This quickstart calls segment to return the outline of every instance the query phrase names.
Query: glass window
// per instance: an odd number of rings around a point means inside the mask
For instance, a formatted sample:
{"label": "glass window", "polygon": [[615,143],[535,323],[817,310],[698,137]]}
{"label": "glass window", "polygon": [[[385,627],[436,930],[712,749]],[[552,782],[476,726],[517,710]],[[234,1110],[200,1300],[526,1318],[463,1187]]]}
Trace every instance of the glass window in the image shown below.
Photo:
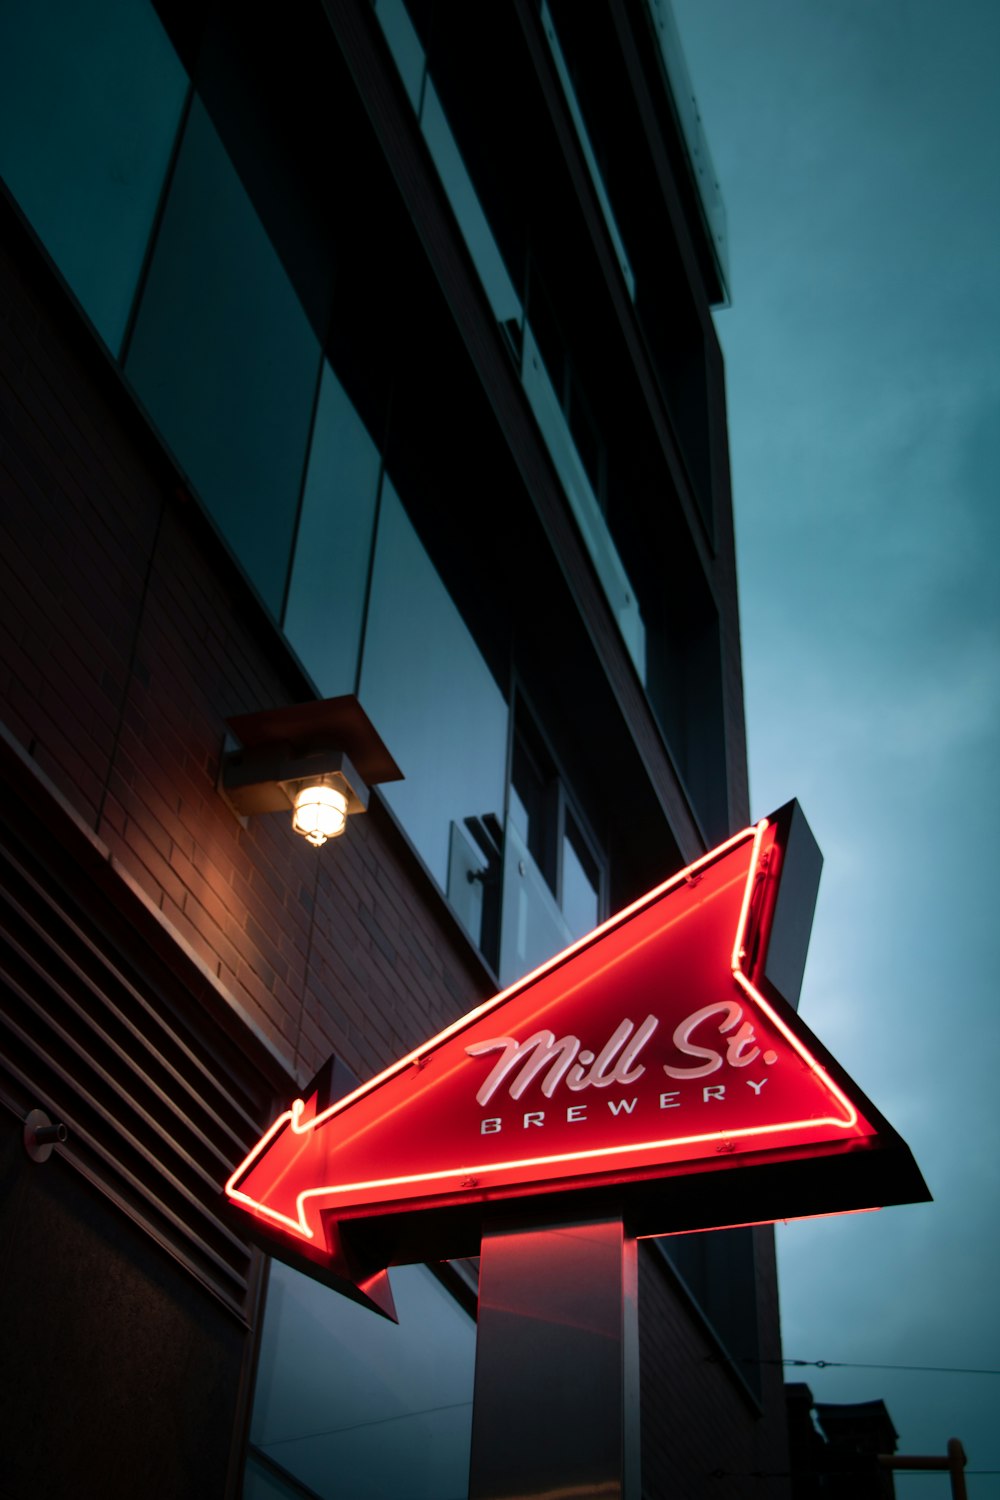
{"label": "glass window", "polygon": [[425,84],[421,123],[422,129],[456,218],[479,275],[495,316],[499,322],[518,328],[522,319],[521,302],[513,286],[433,85],[428,79]]}
{"label": "glass window", "polygon": [[523,706],[519,703],[513,749],[503,866],[500,980],[506,986],[593,929],[602,918],[602,866],[574,813],[572,794],[547,751],[543,739]]}
{"label": "glass window", "polygon": [[254,1404],[244,1500],[303,1494],[294,1481],[322,1500],[462,1500],[468,1492],[476,1324],[425,1266],[394,1267],[390,1275],[400,1323],[394,1324],[275,1261],[271,1269]]}
{"label": "glass window", "polygon": [[455,913],[495,973],[499,968],[499,934],[502,891],[503,831],[499,818],[493,815],[467,816],[461,825],[451,822],[447,896]]}
{"label": "glass window", "polygon": [[[645,682],[646,668],[645,630],[636,595],[611,535],[564,411],[562,398],[557,394],[530,325],[524,327],[524,355],[522,365],[522,382],[566,495],[640,678]],[[592,431],[592,426],[584,424],[582,409],[578,418],[578,433]]]}
{"label": "glass window", "polygon": [[558,891],[558,867],[557,862],[559,803],[559,784],[554,772],[546,766],[543,753],[535,754],[528,746],[522,733],[517,732],[514,741],[508,814],[539,870],[554,893]]}
{"label": "glass window", "polygon": [[596,194],[602,210],[630,296],[635,301],[635,281],[599,166],[577,98],[570,71],[559,42],[548,6],[542,0],[541,11],[543,31],[549,44],[563,91]]}
{"label": "glass window", "polygon": [[133,385],[274,616],[281,615],[320,358],[319,345],[279,260],[200,101],[193,101],[125,366]]}
{"label": "glass window", "polygon": [[126,325],[187,90],[187,78],[151,5],[135,0],[20,0],[0,10],[0,173],[106,343],[117,354]]}
{"label": "glass window", "polygon": [[502,916],[499,978],[502,986],[507,986],[534,969],[567,946],[573,939],[556,897],[538,866],[512,816],[507,822],[503,869]]}
{"label": "glass window", "polygon": [[584,936],[598,924],[601,916],[601,889],[600,868],[575,820],[567,813],[563,835],[562,858],[562,909],[564,918],[574,939]]}
{"label": "glass window", "polygon": [[433,83],[427,75],[425,53],[402,0],[375,0],[375,11],[420,124],[457,221],[493,311],[510,340],[512,352],[519,358],[523,309]]}
{"label": "glass window", "polygon": [[310,450],[284,624],[285,632],[324,697],[355,692],[366,594],[370,567],[381,460],[378,451],[328,362],[324,364]]}
{"label": "glass window", "polygon": [[425,56],[417,34],[407,13],[404,0],[375,0],[375,10],[410,100],[414,111],[419,114],[425,73]]}
{"label": "glass window", "polygon": [[380,789],[443,891],[447,891],[452,823],[466,828],[466,819],[502,819],[508,715],[506,702],[410,522],[388,477],[384,481],[359,697],[407,779]]}

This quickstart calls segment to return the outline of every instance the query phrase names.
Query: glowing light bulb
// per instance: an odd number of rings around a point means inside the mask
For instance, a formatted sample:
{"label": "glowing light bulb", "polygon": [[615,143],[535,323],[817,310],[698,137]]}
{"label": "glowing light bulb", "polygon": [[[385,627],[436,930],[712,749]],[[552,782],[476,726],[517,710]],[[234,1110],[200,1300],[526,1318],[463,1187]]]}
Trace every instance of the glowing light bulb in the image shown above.
{"label": "glowing light bulb", "polygon": [[344,831],[347,815],[347,798],[343,791],[329,785],[317,784],[301,788],[294,797],[293,828],[316,847],[320,847],[329,839],[339,836]]}

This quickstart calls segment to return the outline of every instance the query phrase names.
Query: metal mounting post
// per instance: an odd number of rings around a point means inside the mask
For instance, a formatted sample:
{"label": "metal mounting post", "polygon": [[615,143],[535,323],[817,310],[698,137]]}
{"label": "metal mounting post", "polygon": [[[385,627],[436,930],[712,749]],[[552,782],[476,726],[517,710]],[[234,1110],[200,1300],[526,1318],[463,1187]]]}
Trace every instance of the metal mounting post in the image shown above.
{"label": "metal mounting post", "polygon": [[527,1496],[570,1495],[576,1500],[639,1500],[637,1263],[636,1240],[625,1234],[620,1218],[544,1229],[500,1229],[482,1239],[470,1489],[469,1500],[520,1500]]}

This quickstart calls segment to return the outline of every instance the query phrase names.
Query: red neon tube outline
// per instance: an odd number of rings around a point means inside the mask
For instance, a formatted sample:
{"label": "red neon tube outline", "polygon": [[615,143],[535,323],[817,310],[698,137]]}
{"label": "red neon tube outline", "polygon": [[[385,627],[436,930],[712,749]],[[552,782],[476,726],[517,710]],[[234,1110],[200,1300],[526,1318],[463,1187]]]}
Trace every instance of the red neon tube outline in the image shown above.
{"label": "red neon tube outline", "polygon": [[[753,889],[760,866],[761,845],[769,823],[767,818],[731,837],[522,978],[464,1016],[372,1079],[302,1124],[306,1101],[297,1098],[278,1118],[228,1180],[224,1191],[231,1199],[284,1226],[299,1236],[311,1240],[316,1236],[306,1218],[304,1205],[308,1199],[366,1192],[377,1188],[398,1187],[473,1176],[480,1177],[521,1169],[652,1152],[658,1150],[829,1126],[847,1131],[856,1128],[859,1118],[856,1108],[802,1042],[792,1032],[741,968]],[[633,912],[648,905],[751,837],[754,841],[731,960],[731,971],[737,984],[761,1010],[846,1113],[846,1118],[822,1117],[763,1126],[753,1126],[674,1137],[644,1143],[546,1155],[345,1183],[336,1183],[303,1190],[296,1198],[297,1220],[252,1198],[235,1187],[286,1124],[299,1136],[319,1127],[460,1031],[503,1003],[512,992],[522,989],[613,926],[620,926]]]}

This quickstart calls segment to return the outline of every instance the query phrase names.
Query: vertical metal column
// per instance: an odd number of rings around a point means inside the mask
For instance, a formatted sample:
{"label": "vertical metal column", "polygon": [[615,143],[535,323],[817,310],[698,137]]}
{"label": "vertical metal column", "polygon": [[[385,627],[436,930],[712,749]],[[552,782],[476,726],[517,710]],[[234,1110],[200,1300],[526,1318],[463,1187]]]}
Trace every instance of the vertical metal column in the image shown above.
{"label": "vertical metal column", "polygon": [[507,1230],[484,1234],[482,1242],[470,1488],[469,1500],[521,1500],[525,1497],[564,1497],[568,1500],[639,1500],[638,1338],[636,1240],[625,1235],[620,1219],[545,1229]]}

